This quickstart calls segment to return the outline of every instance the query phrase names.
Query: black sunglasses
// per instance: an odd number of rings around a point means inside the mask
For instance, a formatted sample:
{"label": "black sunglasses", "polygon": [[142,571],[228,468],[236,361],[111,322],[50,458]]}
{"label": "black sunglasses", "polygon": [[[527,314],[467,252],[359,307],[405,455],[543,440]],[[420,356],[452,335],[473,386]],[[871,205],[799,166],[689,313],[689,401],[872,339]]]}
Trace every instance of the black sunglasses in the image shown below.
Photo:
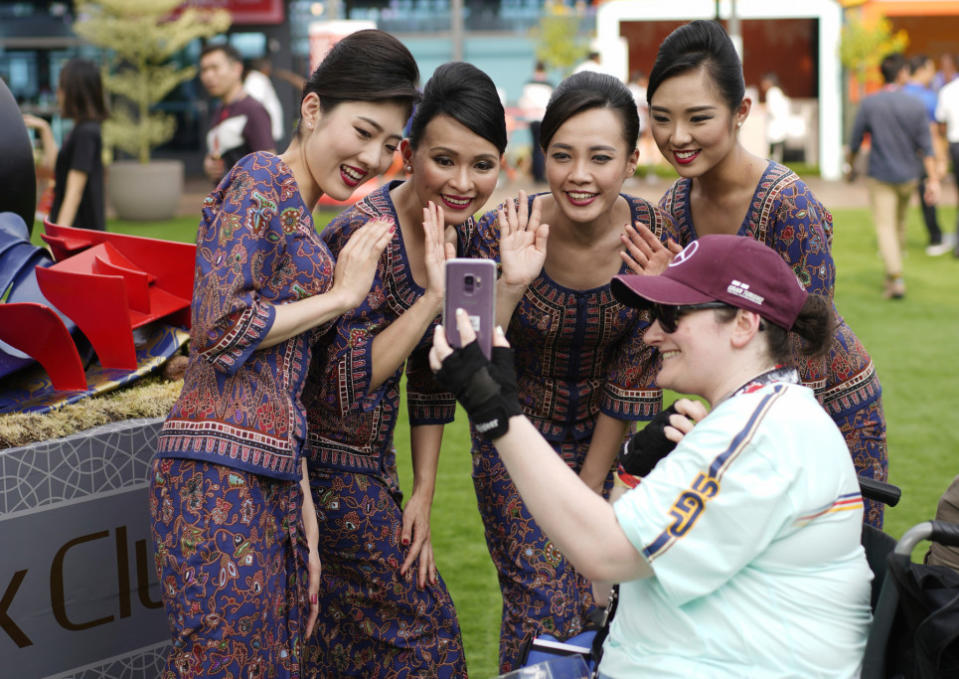
{"label": "black sunglasses", "polygon": [[649,322],[658,321],[663,331],[668,334],[674,333],[677,329],[679,320],[685,315],[694,311],[709,309],[731,308],[729,304],[717,301],[697,304],[683,305],[664,305],[656,303],[652,304],[650,308],[651,318]]}

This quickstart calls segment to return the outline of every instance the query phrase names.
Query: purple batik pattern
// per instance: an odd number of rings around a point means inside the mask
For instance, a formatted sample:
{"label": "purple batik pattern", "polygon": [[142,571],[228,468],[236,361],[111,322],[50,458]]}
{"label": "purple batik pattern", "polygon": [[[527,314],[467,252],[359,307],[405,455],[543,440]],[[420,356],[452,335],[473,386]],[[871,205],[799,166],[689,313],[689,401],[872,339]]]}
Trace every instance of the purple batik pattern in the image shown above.
{"label": "purple batik pattern", "polygon": [[197,238],[196,267],[192,307],[191,352],[182,390],[159,437],[158,456],[199,459],[277,478],[292,479],[297,477],[299,457],[306,430],[305,414],[299,397],[310,361],[310,344],[329,324],[263,349],[260,345],[273,325],[276,306],[326,292],[331,287],[335,260],[315,231],[310,209],[304,204],[290,169],[276,155],[261,152],[249,155],[238,162],[205,201]]}
{"label": "purple batik pattern", "polygon": [[299,485],[201,461],[155,458],[151,475],[150,498],[156,566],[163,600],[174,635],[163,679],[205,677],[297,679],[300,675],[302,613],[306,606],[305,546],[301,542]]}
{"label": "purple batik pattern", "polygon": [[[465,677],[465,662],[456,611],[442,580],[421,590],[413,579],[398,573],[410,547],[399,545],[402,515],[393,437],[400,410],[402,365],[378,387],[370,391],[373,340],[419,300],[426,291],[415,282],[390,192],[398,181],[378,189],[333,220],[322,233],[332,252],[339,253],[354,232],[376,218],[392,221],[397,227],[377,266],[370,292],[360,305],[343,315],[315,352],[314,362],[303,394],[309,423],[306,452],[321,534],[320,553],[323,568],[318,631],[306,644],[304,669],[308,677]],[[405,363],[407,407],[411,426],[452,422],[456,400],[436,383],[427,363],[433,332],[432,324],[419,340]],[[465,243],[475,224],[471,219],[455,228],[458,243]]]}
{"label": "purple batik pattern", "polygon": [[[400,229],[397,229],[379,261],[370,292],[360,305],[340,317],[324,342],[322,350],[318,347],[303,396],[309,422],[308,451],[312,464],[323,467],[378,475],[386,483],[396,483],[384,472],[394,467],[393,432],[399,415],[401,378],[405,368],[408,415],[411,425],[444,424],[454,420],[455,398],[437,384],[428,365],[428,353],[432,344],[433,324],[419,339],[408,360],[378,387],[370,392],[373,342],[377,335],[409,309],[426,291],[415,282]],[[341,250],[355,231],[375,218],[399,222],[388,191],[398,184],[394,182],[375,191],[333,220],[323,231],[323,238],[334,254]],[[475,228],[474,220],[470,219],[456,227],[457,243],[466,243]]]}
{"label": "purple batik pattern", "polygon": [[[529,286],[512,317],[506,334],[514,350],[521,407],[532,423],[574,470],[582,468],[599,412],[621,420],[649,420],[662,408],[662,392],[653,382],[658,368],[657,353],[642,340],[649,323],[647,314],[618,303],[607,284],[591,290],[572,290],[553,281],[544,270]],[[582,630],[593,601],[588,582],[572,568],[531,517],[491,444],[473,433],[473,479],[490,554],[497,569],[503,600],[500,646],[500,671],[516,668],[524,640],[546,631],[564,640]],[[644,200],[625,195],[632,221],[647,224],[660,239],[678,238],[668,214]],[[499,259],[499,237],[495,210],[480,219],[470,256]]]}
{"label": "purple batik pattern", "polygon": [[402,576],[399,570],[411,547],[401,545],[402,512],[399,494],[374,476],[313,467],[310,482],[321,529],[319,551],[323,569],[319,597],[320,615],[315,633],[305,644],[303,667],[305,677],[350,677],[394,679],[416,678],[457,679],[467,676],[461,632],[452,601],[442,578],[419,589],[415,580],[415,565],[410,575]]}

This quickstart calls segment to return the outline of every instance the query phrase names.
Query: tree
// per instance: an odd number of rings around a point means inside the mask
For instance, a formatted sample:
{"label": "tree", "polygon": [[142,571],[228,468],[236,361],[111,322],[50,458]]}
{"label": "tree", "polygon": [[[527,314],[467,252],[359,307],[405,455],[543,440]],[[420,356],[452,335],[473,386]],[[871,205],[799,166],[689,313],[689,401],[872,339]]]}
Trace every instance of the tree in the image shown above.
{"label": "tree", "polygon": [[893,33],[891,22],[881,15],[871,21],[864,21],[860,13],[847,13],[846,21],[842,29],[839,50],[840,62],[855,78],[857,89],[857,100],[865,95],[867,83],[877,80],[879,64],[886,55],[904,51],[909,41],[906,31],[902,30]]}
{"label": "tree", "polygon": [[151,149],[171,139],[175,131],[175,117],[150,110],[179,84],[195,76],[197,68],[190,66],[181,68],[170,62],[170,58],[194,39],[222,33],[230,27],[231,19],[229,11],[201,9],[190,7],[176,13],[183,0],[77,0],[76,5],[80,18],[74,26],[76,33],[91,43],[109,50],[112,54],[104,81],[106,90],[128,101],[127,106],[115,107],[110,119],[104,123],[104,137],[108,145],[117,147],[133,155],[142,163],[149,162]]}
{"label": "tree", "polygon": [[547,68],[555,68],[567,73],[588,54],[588,41],[580,35],[580,17],[567,6],[550,2],[546,2],[538,26],[531,30],[531,35],[536,42],[535,52],[537,60],[542,61]]}

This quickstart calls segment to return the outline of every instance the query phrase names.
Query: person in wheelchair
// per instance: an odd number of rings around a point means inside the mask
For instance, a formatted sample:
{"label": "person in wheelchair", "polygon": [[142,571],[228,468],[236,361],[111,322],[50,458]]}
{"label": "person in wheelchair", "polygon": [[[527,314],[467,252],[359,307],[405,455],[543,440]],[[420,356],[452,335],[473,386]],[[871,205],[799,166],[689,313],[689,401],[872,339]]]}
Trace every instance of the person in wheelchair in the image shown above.
{"label": "person in wheelchair", "polygon": [[[807,293],[779,254],[755,240],[731,235],[709,235],[689,244],[660,276],[624,275],[614,277],[611,289],[623,303],[650,310],[653,320],[645,338],[662,356],[658,385],[706,400],[679,399],[671,410],[626,442],[619,473],[633,485],[613,505],[589,490],[557,456],[521,413],[517,400],[511,353],[502,333],[497,332],[491,361],[472,343],[454,351],[438,327],[430,362],[440,382],[457,395],[477,429],[491,438],[525,502],[546,533],[578,570],[594,580],[620,583],[619,605],[605,641],[599,677],[858,677],[870,621],[870,572],[860,540],[863,508],[856,474],[840,431],[787,363],[793,341],[813,355],[830,347],[833,317],[828,300]],[[456,324],[465,342],[474,337],[468,317],[458,311]]]}

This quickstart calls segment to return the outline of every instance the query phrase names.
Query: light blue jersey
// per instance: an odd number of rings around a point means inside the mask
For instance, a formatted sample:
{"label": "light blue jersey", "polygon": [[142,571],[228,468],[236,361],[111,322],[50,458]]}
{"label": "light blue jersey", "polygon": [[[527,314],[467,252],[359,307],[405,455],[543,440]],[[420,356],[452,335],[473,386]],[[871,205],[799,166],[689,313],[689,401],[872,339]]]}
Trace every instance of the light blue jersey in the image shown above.
{"label": "light blue jersey", "polygon": [[842,435],[807,387],[781,382],[747,389],[716,406],[638,486],[628,492],[615,505],[616,516],[632,544],[649,559],[655,576],[621,584],[620,604],[605,645],[601,674],[616,679],[639,677],[736,677],[858,677],[870,621],[870,571],[860,541],[863,505],[854,468]]}

